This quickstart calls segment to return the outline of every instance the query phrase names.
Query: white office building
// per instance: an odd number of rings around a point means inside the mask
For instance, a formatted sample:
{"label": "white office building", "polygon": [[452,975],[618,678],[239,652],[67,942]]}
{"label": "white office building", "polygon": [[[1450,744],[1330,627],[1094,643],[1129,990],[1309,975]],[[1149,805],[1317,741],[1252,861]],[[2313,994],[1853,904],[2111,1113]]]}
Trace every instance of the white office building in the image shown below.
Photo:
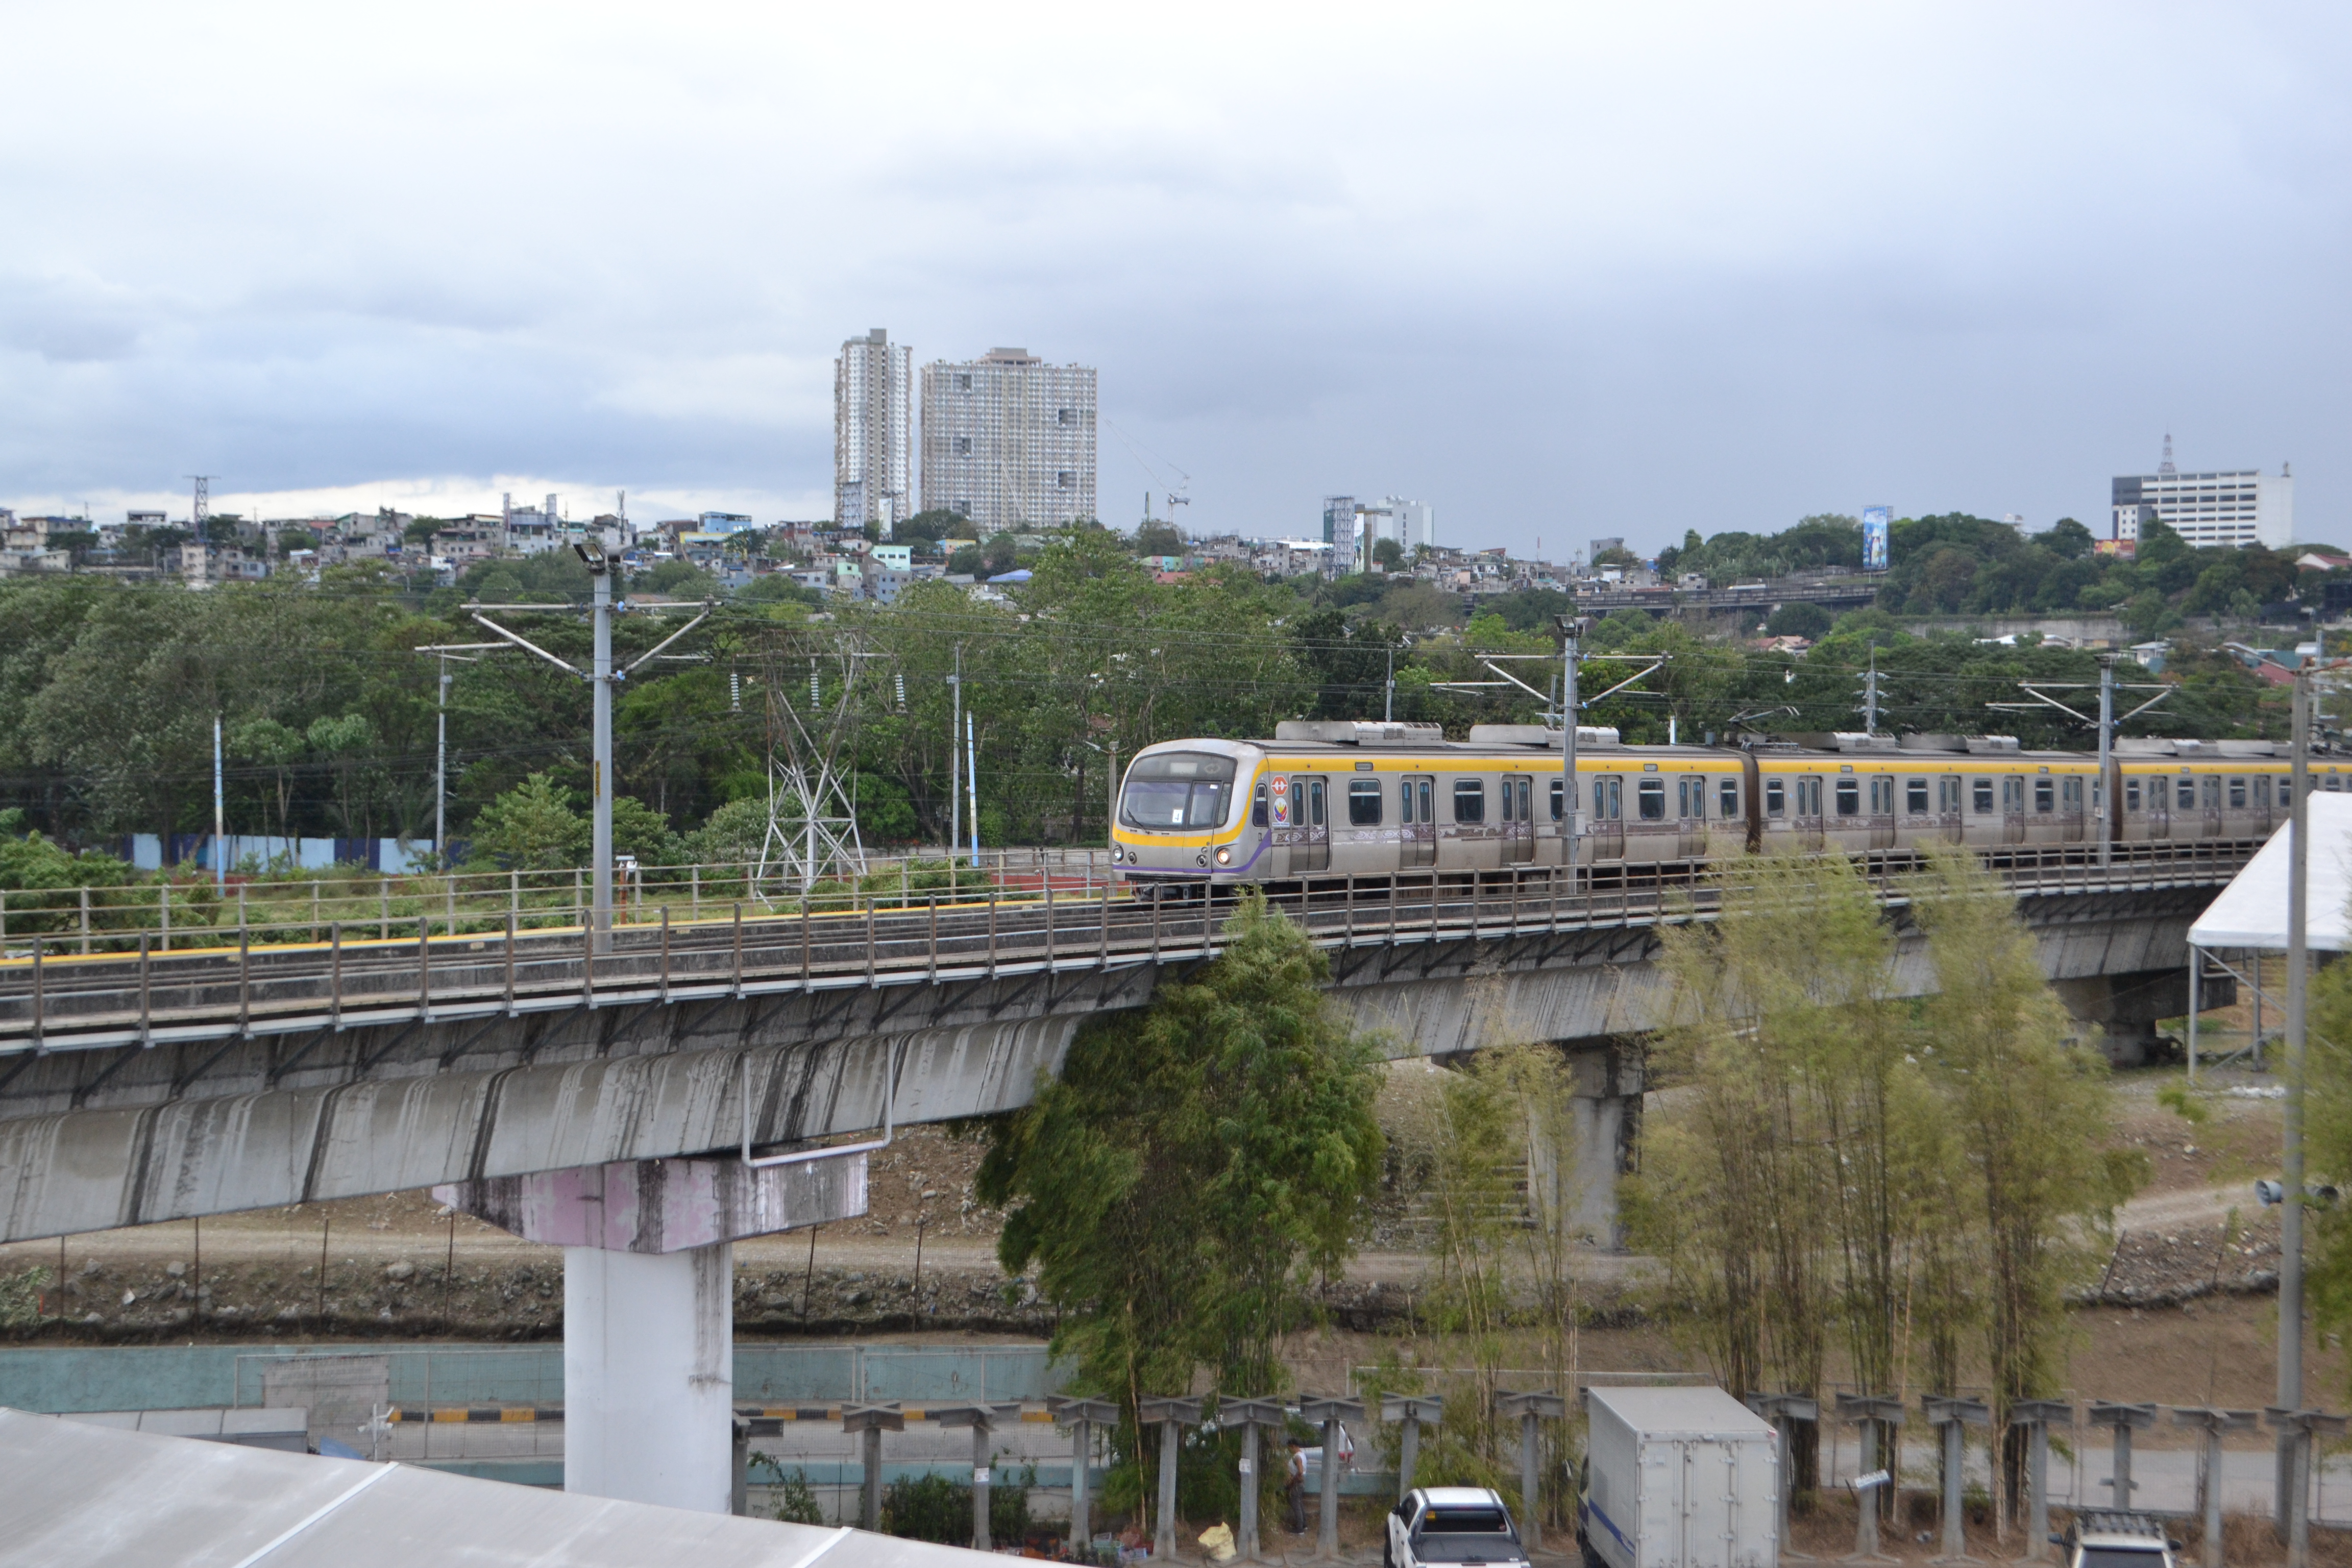
{"label": "white office building", "polygon": [[1352,531],[1358,570],[1370,570],[1376,543],[1382,539],[1395,540],[1409,561],[1416,548],[1435,543],[1433,533],[1433,510],[1429,504],[1391,495],[1379,501],[1360,503],[1355,506],[1355,525]]}
{"label": "white office building", "polygon": [[935,363],[923,368],[921,399],[921,498],[925,508],[950,510],[970,520],[975,538],[1031,527],[1063,525],[1097,516],[1097,371],[1089,366],[1048,364],[1022,348],[997,348],[975,362]]}
{"label": "white office building", "polygon": [[2292,475],[2285,463],[2276,477],[2253,469],[2191,472],[2179,470],[2172,459],[2170,437],[2167,436],[2162,461],[2156,474],[2116,477],[2112,482],[2110,538],[2136,544],[2143,522],[2160,519],[2194,548],[2232,548],[2257,543],[2282,550],[2294,541]]}
{"label": "white office building", "polygon": [[852,529],[877,522],[885,539],[892,537],[896,524],[912,516],[913,377],[910,346],[889,344],[886,329],[876,328],[864,338],[845,341],[835,364],[835,527]]}

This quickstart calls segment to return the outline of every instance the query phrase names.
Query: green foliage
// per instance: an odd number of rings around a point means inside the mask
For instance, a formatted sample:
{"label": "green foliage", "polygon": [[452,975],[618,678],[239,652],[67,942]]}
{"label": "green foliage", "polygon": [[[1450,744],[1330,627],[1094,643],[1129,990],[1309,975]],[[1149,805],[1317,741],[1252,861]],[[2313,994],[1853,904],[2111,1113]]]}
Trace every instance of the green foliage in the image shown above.
{"label": "green foliage", "polygon": [[1182,534],[1171,522],[1154,521],[1143,524],[1138,528],[1134,540],[1134,553],[1143,556],[1181,556],[1184,552],[1185,545]]}
{"label": "green foliage", "polygon": [[2205,1124],[2210,1119],[2210,1112],[2203,1100],[2192,1094],[2186,1086],[2173,1085],[2159,1089],[2157,1098],[2158,1102],[2193,1126]]}
{"label": "green foliage", "polygon": [[1770,615],[1763,628],[1768,635],[1774,637],[1794,636],[1816,640],[1830,632],[1833,618],[1821,605],[1802,601],[1791,601],[1783,604]]}
{"label": "green foliage", "polygon": [[498,559],[477,562],[459,576],[457,587],[463,595],[487,603],[549,603],[586,602],[593,589],[591,575],[573,552],[568,549],[551,549],[515,560]]}
{"label": "green foliage", "polygon": [[1895,941],[1857,868],[1840,857],[1763,858],[1727,874],[1718,921],[1671,929],[1665,941],[1680,1012],[1652,1061],[1661,1080],[1681,1084],[1680,1103],[1646,1125],[1643,1171],[1622,1184],[1630,1234],[1664,1266],[1657,1293],[1728,1386],[1819,1391],[1829,1337],[1841,1337],[1855,1378],[1872,1391],[1959,1387],[1968,1337],[1979,1335],[2000,1408],[2058,1387],[2063,1289],[2093,1265],[2089,1242],[2145,1173],[2140,1163],[2097,1135],[2110,1122],[2103,1061],[2069,1043],[2070,1026],[2045,983],[2013,898],[1970,854],[1937,854],[1912,889],[1912,916],[1925,932],[1938,989],[1916,1005],[1895,995]]}
{"label": "green foliage", "polygon": [[780,571],[759,577],[734,595],[738,602],[759,603],[797,603],[814,607],[823,605],[825,596],[820,590],[794,581],[786,574]]}
{"label": "green foliage", "polygon": [[[893,1536],[965,1547],[972,1545],[972,1488],[968,1481],[937,1472],[891,1482],[885,1489],[881,1513],[882,1531]],[[1001,1546],[1018,1544],[1034,1530],[1028,1493],[1034,1485],[1034,1464],[1015,1471],[1006,1468],[990,1488],[989,1518],[992,1544]]]}
{"label": "green foliage", "polygon": [[1383,537],[1373,542],[1372,559],[1383,571],[1393,572],[1402,569],[1406,559],[1402,543],[1395,539]]}
{"label": "green foliage", "polygon": [[797,1467],[788,1475],[783,1473],[776,1458],[754,1449],[749,1457],[752,1467],[774,1470],[778,1477],[772,1495],[772,1517],[778,1521],[820,1526],[824,1521],[821,1506],[806,1477],[804,1468]]}
{"label": "green foliage", "polygon": [[1164,984],[1145,1013],[1108,1016],[1081,1031],[1057,1079],[1040,1085],[1033,1106],[995,1125],[977,1185],[983,1201],[1009,1209],[999,1258],[1009,1273],[1035,1269],[1040,1290],[1063,1309],[1055,1349],[1076,1359],[1081,1382],[1128,1406],[1145,1394],[1183,1392],[1200,1364],[1216,1368],[1219,1387],[1241,1395],[1273,1393],[1278,1375],[1275,1338],[1309,1317],[1308,1283],[1351,1254],[1357,1216],[1379,1177],[1381,1140],[1370,1108],[1378,1077],[1373,1051],[1328,1011],[1318,987],[1326,963],[1302,932],[1253,894],[1225,927],[1223,954],[1192,978]]}
{"label": "green foliage", "polygon": [[633,589],[684,599],[717,598],[722,594],[716,579],[686,559],[675,558],[660,563],[633,580]]}
{"label": "green foliage", "polygon": [[0,1275],[0,1329],[30,1327],[40,1321],[40,1294],[50,1282],[51,1273],[46,1267],[36,1265]]}
{"label": "green foliage", "polygon": [[897,542],[926,542],[934,543],[944,538],[963,536],[963,531],[969,527],[968,520],[950,509],[928,509],[896,525],[893,537]]}
{"label": "green foliage", "polygon": [[553,783],[545,773],[533,773],[492,802],[477,818],[472,834],[473,851],[509,869],[555,869],[578,866],[586,861],[593,826],[572,806],[572,792]]}

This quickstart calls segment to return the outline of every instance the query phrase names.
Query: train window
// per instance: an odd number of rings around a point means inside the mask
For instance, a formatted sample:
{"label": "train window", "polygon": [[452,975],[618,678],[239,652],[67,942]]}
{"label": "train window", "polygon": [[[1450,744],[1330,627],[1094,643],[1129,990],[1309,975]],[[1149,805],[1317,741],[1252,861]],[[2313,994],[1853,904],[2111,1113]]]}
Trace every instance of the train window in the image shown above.
{"label": "train window", "polygon": [[1895,782],[1892,777],[1879,776],[1870,780],[1871,814],[1874,816],[1892,816],[1895,810]]}
{"label": "train window", "polygon": [[1307,780],[1308,821],[1307,826],[1319,828],[1327,825],[1326,817],[1325,780],[1318,777]]}
{"label": "train window", "polygon": [[2265,811],[2271,809],[2273,798],[2272,778],[2268,775],[2258,775],[2253,779],[2254,805],[2256,809]]}
{"label": "train window", "polygon": [[2127,777],[2126,781],[2125,802],[2126,814],[2137,815],[2142,809],[2142,792],[2141,781],[2136,777]]}
{"label": "train window", "polygon": [[2062,800],[2063,809],[2069,813],[2079,814],[2083,808],[2083,780],[2078,777],[2067,777],[2062,783]]}
{"label": "train window", "polygon": [[2194,809],[2196,805],[2195,782],[2191,776],[2182,775],[2177,781],[2176,806],[2183,811]]}
{"label": "train window", "polygon": [[2034,812],[2039,815],[2049,815],[2054,811],[2054,781],[2047,776],[2039,776],[2033,782]]}
{"label": "train window", "polygon": [[1417,794],[1418,821],[1425,825],[1433,824],[1433,778],[1423,774],[1417,781]]}
{"label": "train window", "polygon": [[1664,780],[1655,774],[1641,778],[1637,795],[1639,817],[1643,820],[1649,821],[1663,820],[1665,810]]}
{"label": "train window", "polygon": [[1266,783],[1262,780],[1256,784],[1253,798],[1251,820],[1253,826],[1263,828],[1268,825],[1268,795]]}
{"label": "train window", "polygon": [[1990,814],[1994,810],[1994,795],[1993,781],[1988,777],[1979,777],[1973,780],[1974,810],[1978,815]]}
{"label": "train window", "polygon": [[1499,812],[1498,820],[1506,825],[1517,820],[1514,782],[1509,776],[1505,776],[1501,781],[1498,804]]}
{"label": "train window", "polygon": [[1677,816],[1683,819],[1704,818],[1706,815],[1706,779],[1700,775],[1684,775],[1677,782]]}
{"label": "train window", "polygon": [[1352,826],[1377,826],[1382,822],[1381,788],[1376,779],[1363,778],[1350,782],[1349,796],[1349,820]]}
{"label": "train window", "polygon": [[2221,803],[2221,778],[2218,775],[2208,775],[2203,778],[2203,805],[2206,809],[2219,810]]}
{"label": "train window", "polygon": [[1860,780],[1853,775],[1843,775],[1837,780],[1835,792],[1836,815],[1842,817],[1856,816],[1861,813]]}
{"label": "train window", "polygon": [[1622,775],[1604,775],[1595,778],[1592,814],[1596,819],[1614,820],[1622,818]]}
{"label": "train window", "polygon": [[1564,779],[1554,775],[1549,784],[1550,816],[1556,822],[1561,820],[1563,814]]}
{"label": "train window", "polygon": [[2001,779],[2001,800],[2004,815],[2022,815],[2024,808],[2024,782],[2021,777],[2010,776]]}
{"label": "train window", "polygon": [[1523,822],[1532,822],[1532,779],[1522,774],[1516,779],[1517,804],[1517,820]]}
{"label": "train window", "polygon": [[1929,791],[1927,779],[1915,776],[1906,781],[1906,810],[1911,815],[1927,815],[1929,811]]}
{"label": "train window", "polygon": [[2232,776],[2228,779],[2228,805],[2231,809],[2242,810],[2248,805],[2247,782],[2244,776]]}
{"label": "train window", "polygon": [[2340,787],[2338,776],[2334,774],[2326,775],[2325,784],[2326,790],[2331,793],[2338,792]]}
{"label": "train window", "polygon": [[1736,819],[1740,814],[1739,787],[1738,781],[1729,777],[1719,780],[1718,795],[1718,816],[1726,819]]}
{"label": "train window", "polygon": [[1416,816],[1414,806],[1414,795],[1415,781],[1409,777],[1400,781],[1400,823],[1409,825],[1420,820]]}
{"label": "train window", "polygon": [[1819,818],[1822,815],[1822,781],[1819,777],[1807,775],[1797,780],[1797,816]]}
{"label": "train window", "polygon": [[1937,807],[1939,814],[1958,816],[1960,809],[1961,780],[1955,776],[1947,776],[1937,779]]}
{"label": "train window", "polygon": [[1485,788],[1483,780],[1457,779],[1454,785],[1454,821],[1458,824],[1477,824],[1485,821]]}
{"label": "train window", "polygon": [[1765,788],[1766,815],[1778,819],[1785,815],[1785,789],[1783,780],[1777,778],[1766,780]]}

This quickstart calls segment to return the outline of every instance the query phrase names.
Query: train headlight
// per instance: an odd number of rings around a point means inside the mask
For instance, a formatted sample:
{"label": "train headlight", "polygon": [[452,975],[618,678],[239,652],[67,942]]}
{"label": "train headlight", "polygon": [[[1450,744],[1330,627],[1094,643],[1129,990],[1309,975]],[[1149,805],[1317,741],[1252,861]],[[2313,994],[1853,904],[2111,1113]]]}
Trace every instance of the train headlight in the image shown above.
{"label": "train headlight", "polygon": [[1215,854],[1215,859],[1218,865],[1223,866],[1231,864],[1232,851],[1230,847],[1220,847]]}

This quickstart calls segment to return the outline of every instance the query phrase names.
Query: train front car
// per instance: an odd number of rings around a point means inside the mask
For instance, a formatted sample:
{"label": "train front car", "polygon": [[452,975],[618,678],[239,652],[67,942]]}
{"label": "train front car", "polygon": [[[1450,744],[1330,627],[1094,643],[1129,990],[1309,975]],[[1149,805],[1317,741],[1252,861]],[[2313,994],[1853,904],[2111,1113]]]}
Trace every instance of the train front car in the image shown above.
{"label": "train front car", "polygon": [[1189,739],[1148,746],[1134,758],[1123,781],[1112,841],[1113,860],[1120,879],[1146,897],[1171,889],[1190,889],[1255,879],[1266,834],[1248,822],[1250,786],[1259,773],[1265,752],[1255,744],[1210,739]]}

